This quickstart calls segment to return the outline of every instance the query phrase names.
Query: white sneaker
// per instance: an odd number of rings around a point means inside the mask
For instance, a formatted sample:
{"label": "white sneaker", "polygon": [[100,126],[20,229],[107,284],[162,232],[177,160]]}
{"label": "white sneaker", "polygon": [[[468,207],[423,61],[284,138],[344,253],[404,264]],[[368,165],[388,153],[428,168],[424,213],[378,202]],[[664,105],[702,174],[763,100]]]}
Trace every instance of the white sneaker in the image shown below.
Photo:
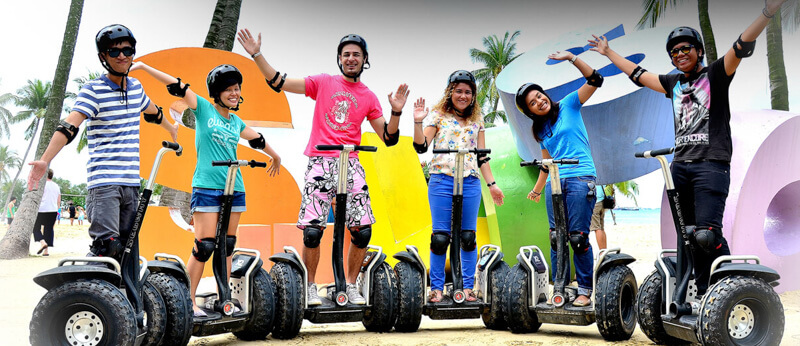
{"label": "white sneaker", "polygon": [[318,295],[318,290],[316,284],[312,282],[311,281],[308,285],[307,292],[307,303],[309,306],[316,305],[321,305],[322,303],[320,298]]}
{"label": "white sneaker", "polygon": [[358,290],[356,285],[351,283],[348,283],[346,289],[347,296],[350,303],[358,305],[363,305],[367,302],[365,300]]}

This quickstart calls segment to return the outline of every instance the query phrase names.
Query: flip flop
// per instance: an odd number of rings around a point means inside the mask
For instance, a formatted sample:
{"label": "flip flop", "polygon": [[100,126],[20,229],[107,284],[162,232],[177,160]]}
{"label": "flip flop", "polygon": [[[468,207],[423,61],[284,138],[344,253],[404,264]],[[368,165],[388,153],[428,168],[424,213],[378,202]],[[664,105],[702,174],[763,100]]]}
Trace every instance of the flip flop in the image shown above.
{"label": "flip flop", "polygon": [[49,256],[49,254],[43,254],[42,256],[44,257],[45,256]]}
{"label": "flip flop", "polygon": [[48,248],[48,245],[46,244],[44,245],[38,250],[36,254],[41,254],[44,250]]}
{"label": "flip flop", "polygon": [[202,310],[193,310],[193,316],[198,318],[207,317],[208,315]]}

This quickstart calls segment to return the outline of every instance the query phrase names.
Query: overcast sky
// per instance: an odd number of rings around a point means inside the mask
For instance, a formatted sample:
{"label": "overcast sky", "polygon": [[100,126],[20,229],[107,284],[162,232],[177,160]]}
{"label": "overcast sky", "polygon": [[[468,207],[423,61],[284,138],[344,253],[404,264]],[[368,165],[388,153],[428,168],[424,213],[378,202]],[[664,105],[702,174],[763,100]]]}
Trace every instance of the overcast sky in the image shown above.
{"label": "overcast sky", "polygon": [[[474,69],[482,67],[470,61],[469,48],[482,48],[481,37],[518,30],[517,53],[523,53],[559,35],[592,26],[623,24],[630,33],[641,15],[641,0],[589,1],[585,0],[533,1],[434,1],[354,1],[267,1],[243,0],[239,26],[263,34],[262,52],[272,65],[293,77],[322,73],[339,74],[334,58],[338,40],[348,33],[358,33],[368,40],[371,66],[361,78],[377,95],[385,111],[389,106],[385,95],[402,83],[409,83],[411,92],[401,123],[401,134],[412,134],[412,100],[423,96],[433,104],[441,97],[447,76],[456,69]],[[137,55],[178,47],[199,47],[204,43],[216,1],[211,0],[143,1],[120,2],[85,0],[83,14],[70,79],[103,69],[97,60],[94,36],[99,29],[113,22],[129,26],[137,39]],[[5,17],[0,23],[0,47],[0,93],[14,92],[29,79],[52,80],[61,45],[69,1],[26,0],[4,3]],[[741,65],[731,88],[731,109],[736,110],[770,108],[764,34],[759,38],[755,54]],[[279,152],[288,166],[304,166],[306,159],[301,155],[308,137],[313,101],[300,95],[287,95],[295,130],[264,130],[266,138]],[[719,52],[725,52],[742,31],[759,15],[764,1],[711,0],[709,7]],[[800,56],[800,35],[784,33],[784,46],[790,90],[790,107],[795,113],[800,109],[800,67],[796,57]],[[52,165],[57,175],[76,183],[86,182],[87,153],[76,155],[74,143],[62,151]],[[659,26],[674,27],[680,25],[698,26],[695,1],[687,1],[677,10],[669,10]],[[14,129],[11,139],[0,138],[0,143],[10,143],[21,157],[25,150],[21,124]],[[658,206],[661,185],[642,188],[642,200],[646,206]],[[657,177],[642,184],[650,186],[660,183]],[[247,55],[237,42],[233,52]],[[662,47],[663,42],[641,42]],[[73,82],[67,90],[78,91]],[[164,90],[147,90],[154,94]]]}

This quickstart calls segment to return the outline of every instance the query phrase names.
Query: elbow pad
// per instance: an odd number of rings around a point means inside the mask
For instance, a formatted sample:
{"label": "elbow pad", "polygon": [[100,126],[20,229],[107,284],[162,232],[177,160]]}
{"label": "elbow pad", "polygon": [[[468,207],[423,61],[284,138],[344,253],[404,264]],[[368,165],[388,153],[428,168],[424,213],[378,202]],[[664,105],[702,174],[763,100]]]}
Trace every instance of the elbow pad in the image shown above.
{"label": "elbow pad", "polygon": [[67,144],[72,142],[76,136],[79,128],[61,119],[56,129],[57,132],[60,132],[66,136],[67,140]]}
{"label": "elbow pad", "polygon": [[399,127],[396,132],[392,134],[388,132],[388,122],[385,122],[384,126],[384,130],[383,139],[386,146],[389,147],[393,146],[397,144],[399,140]]}
{"label": "elbow pad", "polygon": [[[276,70],[276,73],[272,80],[266,80],[266,77],[265,79],[269,87],[277,93],[280,93],[284,84],[285,83],[287,74],[285,73],[281,76],[279,71]],[[280,81],[277,81],[279,77],[280,75]],[[276,81],[278,82],[276,86]]]}
{"label": "elbow pad", "polygon": [[640,77],[642,76],[644,72],[647,72],[647,70],[637,65],[634,69],[629,77],[630,80],[636,85],[640,87],[641,87],[645,86],[640,82]]}
{"label": "elbow pad", "polygon": [[417,142],[412,142],[414,148],[417,153],[422,154],[427,152],[428,150],[429,145],[427,141],[427,138],[425,138],[424,143],[420,144],[416,143]]}
{"label": "elbow pad", "polygon": [[491,158],[485,153],[478,153],[477,156],[477,161],[479,169],[483,164],[485,164],[489,162]]}
{"label": "elbow pad", "polygon": [[150,123],[159,124],[163,121],[163,112],[162,107],[156,106],[157,108],[157,112],[158,113],[154,114],[143,113],[145,121]]}
{"label": "elbow pad", "polygon": [[597,70],[593,70],[592,74],[588,77],[586,77],[587,83],[588,85],[593,86],[598,88],[602,86],[604,80],[603,76],[598,73]]}
{"label": "elbow pad", "polygon": [[[748,42],[744,42],[741,38],[741,34],[733,45],[733,49],[736,57],[740,59],[752,56],[753,55],[756,42],[755,40]],[[737,48],[741,45],[741,49]]]}
{"label": "elbow pad", "polygon": [[263,136],[263,134],[259,133],[259,137],[252,139],[248,140],[250,146],[254,149],[258,149],[260,150],[265,148],[266,146],[266,142]]}
{"label": "elbow pad", "polygon": [[169,94],[173,95],[174,96],[183,98],[186,94],[186,90],[187,90],[190,84],[186,83],[185,83],[183,88],[180,87],[181,82],[181,78],[177,78],[177,82],[175,83],[169,84],[166,86]]}

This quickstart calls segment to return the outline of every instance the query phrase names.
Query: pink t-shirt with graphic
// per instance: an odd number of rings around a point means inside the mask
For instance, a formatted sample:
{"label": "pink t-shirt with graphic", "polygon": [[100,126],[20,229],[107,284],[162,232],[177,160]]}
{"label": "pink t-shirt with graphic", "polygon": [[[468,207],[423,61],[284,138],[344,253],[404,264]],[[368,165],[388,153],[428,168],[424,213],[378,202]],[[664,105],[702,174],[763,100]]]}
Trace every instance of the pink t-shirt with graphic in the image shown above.
{"label": "pink t-shirt with graphic", "polygon": [[[335,145],[339,144],[350,145],[360,145],[361,137],[361,126],[365,119],[370,120],[382,117],[382,109],[375,94],[362,82],[353,83],[346,80],[341,75],[333,76],[324,74],[305,77],[305,88],[306,96],[316,100],[310,139],[304,154],[309,157],[318,156],[336,157],[340,154],[336,151],[317,151],[314,145]],[[353,151],[350,155],[351,159],[357,157],[357,153]]]}

